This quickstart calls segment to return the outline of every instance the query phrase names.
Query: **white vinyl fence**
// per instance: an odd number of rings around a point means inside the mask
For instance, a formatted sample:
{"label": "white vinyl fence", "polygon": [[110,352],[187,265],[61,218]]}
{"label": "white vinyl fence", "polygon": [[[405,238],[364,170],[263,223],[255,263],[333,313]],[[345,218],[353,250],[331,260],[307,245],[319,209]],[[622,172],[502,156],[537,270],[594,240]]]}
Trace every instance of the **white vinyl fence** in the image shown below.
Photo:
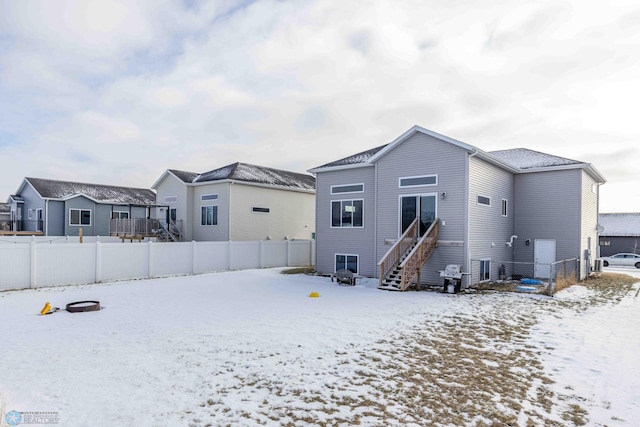
{"label": "white vinyl fence", "polygon": [[193,242],[161,243],[150,241],[142,243],[107,243],[96,241],[92,243],[39,242],[33,239],[27,243],[0,244],[0,291],[72,284],[83,284],[119,280],[206,273],[207,272],[260,268],[306,266],[313,265],[315,257],[314,241],[308,240],[229,242]]}

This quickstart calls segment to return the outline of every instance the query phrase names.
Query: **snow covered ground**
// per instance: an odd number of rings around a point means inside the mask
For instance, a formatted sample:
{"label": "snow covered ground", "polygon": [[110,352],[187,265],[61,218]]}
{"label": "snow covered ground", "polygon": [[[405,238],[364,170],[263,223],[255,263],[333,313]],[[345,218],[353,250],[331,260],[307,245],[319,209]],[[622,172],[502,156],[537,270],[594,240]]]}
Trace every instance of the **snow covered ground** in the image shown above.
{"label": "snow covered ground", "polygon": [[[364,280],[355,287],[339,286],[326,278],[302,275],[282,275],[277,269],[230,272],[194,276],[7,292],[0,293],[0,321],[3,343],[0,353],[0,426],[20,411],[26,421],[29,414],[54,416],[60,426],[83,426],[356,425],[571,425],[634,426],[640,418],[640,372],[637,361],[640,347],[638,282],[621,300],[589,305],[584,303],[592,290],[576,285],[550,298],[537,295],[498,293],[443,294],[432,292],[395,293],[377,290],[375,280]],[[38,314],[46,301],[57,307],[80,300],[99,300],[104,309],[98,312]],[[308,298],[311,291],[319,292],[320,298]],[[640,276],[633,268],[623,272]]]}

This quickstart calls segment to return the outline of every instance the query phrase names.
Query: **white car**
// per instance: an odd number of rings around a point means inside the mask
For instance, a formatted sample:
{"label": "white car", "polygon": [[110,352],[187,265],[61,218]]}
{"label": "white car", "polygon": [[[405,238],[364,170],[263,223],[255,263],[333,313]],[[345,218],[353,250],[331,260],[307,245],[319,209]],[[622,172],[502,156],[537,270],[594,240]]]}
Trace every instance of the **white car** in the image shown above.
{"label": "white car", "polygon": [[603,265],[604,267],[611,266],[635,266],[636,268],[640,268],[640,255],[631,253],[621,253],[606,257],[602,257]]}

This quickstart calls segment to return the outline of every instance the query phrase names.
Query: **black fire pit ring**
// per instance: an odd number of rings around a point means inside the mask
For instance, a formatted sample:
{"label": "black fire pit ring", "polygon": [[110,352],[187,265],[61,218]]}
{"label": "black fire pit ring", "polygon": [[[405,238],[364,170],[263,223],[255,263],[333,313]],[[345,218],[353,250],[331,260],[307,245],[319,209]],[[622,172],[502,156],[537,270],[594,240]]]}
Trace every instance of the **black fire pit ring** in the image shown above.
{"label": "black fire pit ring", "polygon": [[66,311],[73,313],[76,312],[81,312],[98,311],[101,309],[99,301],[80,301],[76,302],[73,302],[66,305]]}

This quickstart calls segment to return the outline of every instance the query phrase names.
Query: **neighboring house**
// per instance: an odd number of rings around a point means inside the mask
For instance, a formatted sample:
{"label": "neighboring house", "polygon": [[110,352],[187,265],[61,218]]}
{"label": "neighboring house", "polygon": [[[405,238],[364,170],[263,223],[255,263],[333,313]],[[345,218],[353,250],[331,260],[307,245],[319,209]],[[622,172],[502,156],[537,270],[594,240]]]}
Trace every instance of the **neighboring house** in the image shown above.
{"label": "neighboring house", "polygon": [[599,223],[601,230],[599,234],[600,256],[609,256],[618,253],[635,253],[640,254],[640,213],[604,213],[599,215]]}
{"label": "neighboring house", "polygon": [[174,170],[166,170],[152,187],[157,193],[157,203],[168,206],[168,210],[160,213],[161,217],[166,216],[182,224],[184,239],[202,241],[240,241],[274,239],[311,239],[315,230],[315,181],[314,176],[242,163],[236,163],[204,173],[197,173]]}
{"label": "neighboring house", "polygon": [[[442,283],[439,273],[448,264],[461,264],[463,272],[471,272],[471,283],[498,278],[501,264],[508,261],[512,267],[518,262],[549,264],[557,260],[576,258],[581,260],[580,276],[585,277],[597,249],[598,191],[605,180],[592,165],[525,149],[503,150],[489,153],[467,144],[415,125],[393,142],[308,170],[316,176],[316,270],[321,273],[331,273],[344,267],[362,275],[381,278],[381,287],[391,289],[390,281],[393,275],[400,275],[387,260],[395,252],[407,252],[402,246],[408,238],[399,239],[416,218],[420,237],[438,219],[430,232],[431,248],[424,249],[421,261],[421,283]],[[540,277],[549,274],[547,269],[535,273]]]}
{"label": "neighboring house", "polygon": [[149,218],[155,215],[155,193],[149,189],[123,187],[53,180],[26,177],[15,194],[9,196],[10,212],[13,231],[23,232],[31,231],[49,236],[77,236],[81,228],[84,236],[108,236],[110,232],[110,219]]}
{"label": "neighboring house", "polygon": [[0,231],[10,230],[11,224],[11,205],[8,203],[0,203]]}

